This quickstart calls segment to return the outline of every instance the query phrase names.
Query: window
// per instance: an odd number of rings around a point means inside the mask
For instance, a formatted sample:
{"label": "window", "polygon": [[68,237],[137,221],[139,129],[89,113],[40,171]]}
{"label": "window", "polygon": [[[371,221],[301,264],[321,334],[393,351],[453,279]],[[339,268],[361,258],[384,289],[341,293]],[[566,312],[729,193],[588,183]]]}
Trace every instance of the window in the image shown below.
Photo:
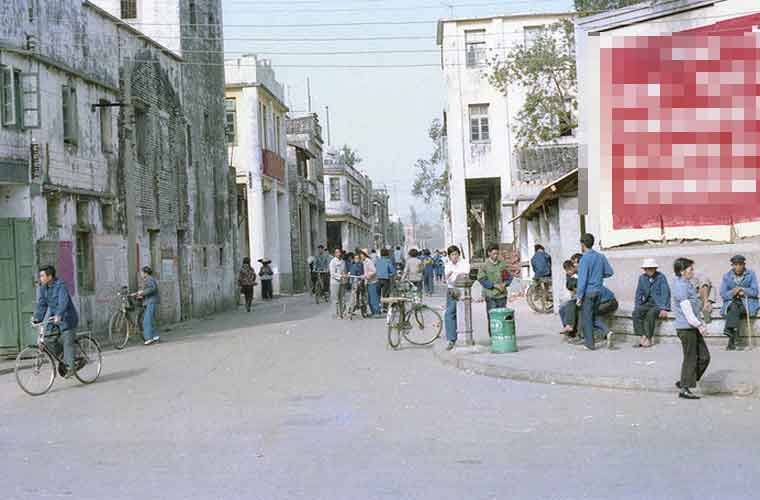
{"label": "window", "polygon": [[202,249],[202,262],[203,268],[207,268],[208,266],[208,252],[207,247],[204,246]]}
{"label": "window", "polygon": [[524,44],[526,48],[530,48],[535,44],[536,40],[540,38],[544,31],[544,26],[525,26],[524,29]]}
{"label": "window", "polygon": [[121,19],[137,19],[137,0],[121,0]]}
{"label": "window", "polygon": [[137,161],[142,164],[146,164],[147,154],[147,143],[149,135],[148,126],[148,118],[146,109],[137,105],[134,109],[135,117],[135,134],[134,134],[136,146]]}
{"label": "window", "polygon": [[465,33],[466,59],[466,67],[476,67],[481,66],[485,63],[486,49],[486,43],[485,38],[486,34],[486,30],[467,30]]}
{"label": "window", "polygon": [[281,155],[280,144],[280,117],[276,115],[274,121],[274,132],[275,152]]}
{"label": "window", "polygon": [[236,138],[236,98],[225,98],[225,138],[228,145],[237,143]]}
{"label": "window", "polygon": [[21,83],[20,87],[22,96],[20,100],[23,114],[21,114],[23,128],[38,128],[41,126],[40,121],[40,103],[39,76],[36,72],[19,74]]}
{"label": "window", "polygon": [[224,249],[223,247],[219,247],[219,267],[223,267],[224,263]]}
{"label": "window", "polygon": [[21,119],[21,103],[20,72],[16,71],[9,67],[1,67],[2,73],[0,76],[2,89],[2,125],[8,127],[16,127],[21,128],[22,124]]}
{"label": "window", "polygon": [[159,272],[160,263],[160,248],[159,231],[155,230],[148,230],[149,240],[150,262],[150,266],[153,270],[154,276],[158,276]]}
{"label": "window", "polygon": [[336,177],[329,178],[330,194],[330,201],[340,201],[341,197],[340,186],[340,178]]}
{"label": "window", "polygon": [[75,145],[78,143],[78,118],[77,101],[76,88],[69,86],[63,86],[62,91],[63,132],[64,138],[64,143]]}
{"label": "window", "polygon": [[353,185],[352,184],[351,197],[351,202],[352,204],[357,206],[361,206],[361,194],[362,194],[360,190],[357,186]]}
{"label": "window", "polygon": [[112,128],[111,107],[108,107],[109,102],[105,100],[100,100],[99,116],[100,120],[100,129],[101,151],[105,153],[110,153],[113,151]]}
{"label": "window", "polygon": [[94,257],[92,243],[92,234],[88,231],[78,231],[76,238],[77,280],[80,293],[90,293],[94,291],[95,287]]}
{"label": "window", "polygon": [[194,30],[196,23],[197,25],[197,13],[196,4],[195,0],[189,0],[189,23]]}
{"label": "window", "polygon": [[49,196],[46,198],[47,210],[47,216],[48,232],[54,232],[58,230],[60,226],[60,198],[57,196]]}
{"label": "window", "polygon": [[268,126],[268,115],[267,117],[268,110],[266,105],[263,105],[262,110],[262,118],[263,132],[262,130],[263,138],[263,149],[268,149],[268,131],[269,133]]}
{"label": "window", "polygon": [[470,123],[470,138],[472,143],[481,142],[490,142],[488,111],[489,106],[487,104],[469,105]]}
{"label": "window", "polygon": [[105,203],[101,205],[101,217],[103,226],[106,231],[110,231],[114,229],[114,214],[113,205],[109,203]]}
{"label": "window", "polygon": [[89,227],[89,201],[85,200],[83,201],[77,201],[76,206],[76,215],[77,225],[82,228]]}
{"label": "window", "polygon": [[203,132],[204,136],[203,139],[208,142],[210,142],[211,137],[209,136],[211,135],[210,118],[208,111],[204,111],[203,118]]}

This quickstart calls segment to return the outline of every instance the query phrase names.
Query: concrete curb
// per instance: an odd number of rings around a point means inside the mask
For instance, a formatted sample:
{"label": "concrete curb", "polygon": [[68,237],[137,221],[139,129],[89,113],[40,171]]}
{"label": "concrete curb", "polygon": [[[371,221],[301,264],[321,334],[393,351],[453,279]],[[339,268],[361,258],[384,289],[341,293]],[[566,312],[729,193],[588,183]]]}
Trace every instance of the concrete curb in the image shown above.
{"label": "concrete curb", "polygon": [[[489,351],[484,346],[466,347],[458,347],[452,352],[446,351],[441,343],[434,347],[434,354],[443,364],[471,373],[497,378],[555,385],[569,385],[633,391],[668,393],[675,395],[677,391],[672,380],[664,380],[660,378],[631,376],[599,376],[557,372],[535,369],[516,368],[482,359]],[[718,395],[729,395],[756,398],[760,399],[760,392],[755,384],[731,380],[712,380],[708,378],[699,384],[699,389],[703,394]],[[506,354],[493,356],[509,356]]]}

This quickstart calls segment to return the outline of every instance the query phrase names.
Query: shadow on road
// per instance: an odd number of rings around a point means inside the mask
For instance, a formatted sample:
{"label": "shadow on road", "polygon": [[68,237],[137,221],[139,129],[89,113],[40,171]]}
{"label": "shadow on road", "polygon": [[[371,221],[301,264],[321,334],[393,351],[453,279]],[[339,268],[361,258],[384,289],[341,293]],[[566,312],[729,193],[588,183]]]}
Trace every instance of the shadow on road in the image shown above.
{"label": "shadow on road", "polygon": [[[98,384],[106,383],[130,378],[137,377],[148,371],[148,368],[142,368],[138,369],[132,369],[115,372],[108,373],[101,375],[95,383]],[[79,387],[84,387],[80,385]]]}

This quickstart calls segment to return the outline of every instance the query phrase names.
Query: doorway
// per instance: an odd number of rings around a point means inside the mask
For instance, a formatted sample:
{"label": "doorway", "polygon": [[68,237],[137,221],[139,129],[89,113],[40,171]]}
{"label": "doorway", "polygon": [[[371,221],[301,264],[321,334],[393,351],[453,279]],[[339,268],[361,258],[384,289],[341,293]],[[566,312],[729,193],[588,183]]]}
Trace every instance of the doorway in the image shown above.
{"label": "doorway", "polygon": [[0,349],[18,350],[23,345],[34,343],[34,334],[26,323],[35,309],[35,295],[34,285],[35,281],[34,254],[31,219],[0,219]]}

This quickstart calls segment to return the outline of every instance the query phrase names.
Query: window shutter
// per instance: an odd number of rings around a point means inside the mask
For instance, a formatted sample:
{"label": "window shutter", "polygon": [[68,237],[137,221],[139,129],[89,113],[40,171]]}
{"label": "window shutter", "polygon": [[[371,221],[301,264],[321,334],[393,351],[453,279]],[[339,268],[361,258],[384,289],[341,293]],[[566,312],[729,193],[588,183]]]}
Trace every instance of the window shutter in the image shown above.
{"label": "window shutter", "polygon": [[2,114],[2,124],[5,126],[13,126],[17,125],[17,114],[16,110],[17,98],[15,94],[14,73],[12,68],[8,67],[3,67],[2,70],[1,86]]}

